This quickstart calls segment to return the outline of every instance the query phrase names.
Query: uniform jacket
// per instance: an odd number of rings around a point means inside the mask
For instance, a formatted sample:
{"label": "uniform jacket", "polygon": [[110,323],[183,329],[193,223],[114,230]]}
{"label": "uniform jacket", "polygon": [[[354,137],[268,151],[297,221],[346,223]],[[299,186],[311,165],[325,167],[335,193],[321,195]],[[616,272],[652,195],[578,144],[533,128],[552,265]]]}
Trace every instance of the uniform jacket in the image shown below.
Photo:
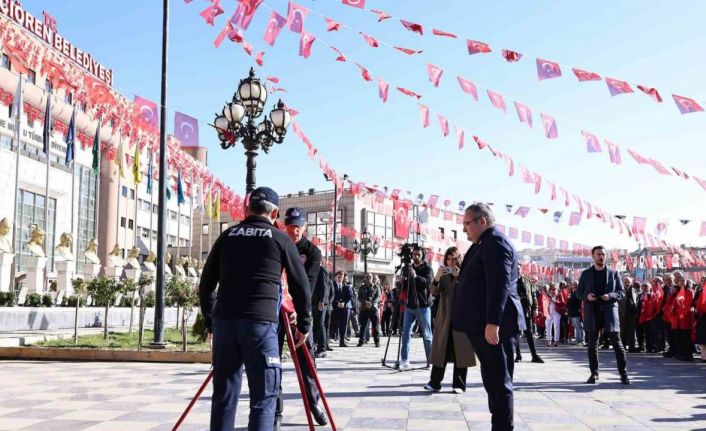
{"label": "uniform jacket", "polygon": [[[438,307],[436,316],[434,320],[434,331],[432,341],[431,364],[438,367],[445,367],[447,360],[453,362],[459,368],[476,366],[476,356],[467,334],[463,332],[451,329],[451,317],[452,305],[454,301],[454,290],[456,283],[456,279],[450,274],[445,274],[440,279],[438,283],[432,282],[431,289],[432,295],[438,296]],[[453,337],[454,356],[447,359],[447,345],[449,336]]]}
{"label": "uniform jacket", "polygon": [[[609,268],[604,269],[607,278],[606,283],[606,290],[603,292],[594,292],[594,285],[593,266],[582,272],[580,277],[576,294],[583,301],[584,307],[584,329],[588,332],[600,329],[596,327],[595,314],[595,307],[602,309],[604,326],[605,331],[610,332],[620,332],[620,323],[618,309],[618,301],[624,297],[625,293],[620,276],[617,272]],[[587,300],[588,293],[593,293],[598,297],[597,300],[592,302]],[[599,298],[604,294],[609,294],[609,301],[604,301]]]}
{"label": "uniform jacket", "polygon": [[473,335],[484,334],[486,324],[500,325],[500,336],[513,336],[526,328],[522,307],[517,291],[518,265],[517,255],[509,238],[492,226],[483,233],[477,243],[472,245],[463,260],[454,295],[452,318],[453,327]]}

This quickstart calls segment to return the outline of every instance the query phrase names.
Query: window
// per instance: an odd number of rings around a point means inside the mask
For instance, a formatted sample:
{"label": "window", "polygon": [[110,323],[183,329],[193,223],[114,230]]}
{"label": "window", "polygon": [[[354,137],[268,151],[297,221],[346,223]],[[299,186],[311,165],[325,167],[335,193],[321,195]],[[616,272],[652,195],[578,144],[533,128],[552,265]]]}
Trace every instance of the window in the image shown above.
{"label": "window", "polygon": [[169,247],[173,247],[176,246],[176,236],[172,235],[168,235],[167,238],[168,245]]}
{"label": "window", "polygon": [[190,217],[185,215],[181,215],[181,223],[185,225],[189,225],[190,223]]}
{"label": "window", "polygon": [[53,88],[52,89],[52,84],[50,80],[48,79],[45,80],[45,84],[44,86],[45,92],[51,92]]}
{"label": "window", "polygon": [[11,102],[8,106],[8,117],[10,120],[14,120],[13,113],[14,108],[14,104],[12,103]]}
{"label": "window", "polygon": [[209,234],[209,230],[210,226],[209,224],[202,224],[202,235],[207,235]]}
{"label": "window", "polygon": [[64,95],[64,102],[67,104],[71,105],[73,101],[73,94],[67,91],[66,91]]}
{"label": "window", "polygon": [[135,198],[135,190],[123,185],[121,189],[121,195],[126,198],[130,200],[134,200]]}
{"label": "window", "polygon": [[[322,245],[328,241],[332,241],[333,228],[333,224],[329,225],[329,221],[331,217],[331,211],[314,211],[307,213],[307,236],[310,241],[316,236]],[[342,215],[342,211],[339,207],[337,217],[336,244],[341,244],[342,239],[340,233]],[[326,257],[328,252],[324,247],[321,247],[322,254]]]}
{"label": "window", "polygon": [[228,222],[221,222],[220,225],[220,232],[223,232],[228,229]]}
{"label": "window", "polygon": [[177,213],[174,211],[169,210],[168,213],[170,221],[171,220],[177,220]]}
{"label": "window", "polygon": [[120,222],[120,227],[121,227],[125,228],[126,224],[126,219],[125,217],[121,217]]}
{"label": "window", "polygon": [[4,135],[0,135],[0,147],[8,149],[12,149],[12,138],[9,137]]}
{"label": "window", "polygon": [[445,229],[443,227],[439,227],[440,235],[440,236],[442,240],[445,238]]}
{"label": "window", "polygon": [[32,84],[36,84],[36,73],[34,70],[28,69],[27,80],[28,82]]}
{"label": "window", "polygon": [[[77,172],[79,185],[78,208],[78,243],[77,250],[85,250],[89,240],[96,237],[97,228],[96,225],[96,179],[91,167],[82,167]],[[80,262],[87,262],[87,259],[80,257]],[[82,252],[78,254],[82,257]]]}
{"label": "window", "polygon": [[44,248],[48,258],[47,267],[48,271],[53,271],[55,239],[56,203],[56,199],[49,198],[48,217],[48,222],[45,226],[44,211],[45,213],[45,196],[23,190],[19,190],[17,214],[17,218],[19,222],[17,226],[18,232],[15,243],[15,263],[17,271],[22,271],[26,270],[26,261],[30,257],[30,253],[24,245],[29,239],[30,232],[33,226],[37,226],[46,232]]}
{"label": "window", "polygon": [[129,219],[128,222],[128,229],[132,230],[134,227],[134,221],[131,219]]}
{"label": "window", "polygon": [[4,68],[9,70],[10,68],[11,70],[11,61],[8,55],[4,54],[2,54],[1,65]]}
{"label": "window", "polygon": [[121,186],[121,196],[123,197],[127,197],[128,195],[128,189],[125,185]]}
{"label": "window", "polygon": [[138,201],[138,208],[141,210],[150,212],[149,211],[151,207],[151,206],[150,202],[140,199]]}
{"label": "window", "polygon": [[366,223],[365,227],[372,238],[377,238],[380,246],[378,253],[372,258],[388,260],[388,261],[393,259],[394,251],[393,249],[383,247],[384,241],[393,239],[393,217],[379,213],[375,213],[370,211],[366,211]]}
{"label": "window", "polygon": [[452,232],[452,234],[453,240],[457,240],[457,231],[455,230],[450,231]]}
{"label": "window", "polygon": [[149,238],[150,232],[150,230],[146,228],[142,227],[140,227],[140,236],[143,238]]}
{"label": "window", "polygon": [[158,212],[158,206],[157,204],[153,204],[152,208],[152,212],[155,214],[159,213]]}
{"label": "window", "polygon": [[77,104],[77,107],[80,111],[85,113],[87,108],[86,102],[81,102]]}

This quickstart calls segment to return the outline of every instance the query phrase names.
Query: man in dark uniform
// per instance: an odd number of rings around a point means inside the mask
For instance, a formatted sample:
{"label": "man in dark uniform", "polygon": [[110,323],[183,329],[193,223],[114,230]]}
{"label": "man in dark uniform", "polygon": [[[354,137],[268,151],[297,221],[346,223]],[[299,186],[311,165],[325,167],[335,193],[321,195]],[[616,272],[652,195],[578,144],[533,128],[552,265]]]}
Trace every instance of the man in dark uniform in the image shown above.
{"label": "man in dark uniform", "polygon": [[372,277],[369,273],[365,275],[363,284],[359,287],[358,294],[358,301],[360,309],[360,324],[363,329],[359,338],[358,347],[362,346],[365,342],[365,337],[368,333],[368,322],[372,327],[373,336],[376,348],[380,346],[379,329],[379,307],[381,295],[380,287],[372,282]]}
{"label": "man in dark uniform", "polygon": [[468,239],[474,243],[464,257],[454,294],[454,301],[452,313],[452,324],[454,329],[467,334],[480,362],[483,385],[488,395],[489,407],[492,417],[492,430],[497,431],[513,430],[513,381],[514,363],[513,356],[519,333],[526,328],[522,307],[517,292],[518,260],[516,252],[510,240],[494,226],[495,218],[489,206],[483,203],[475,203],[467,208],[463,217],[463,227]]}
{"label": "man in dark uniform", "polygon": [[333,310],[332,322],[334,334],[338,334],[340,347],[348,347],[345,341],[346,332],[348,327],[349,315],[352,306],[351,303],[353,295],[352,287],[348,284],[344,282],[344,275],[342,270],[336,271],[334,282],[334,294],[332,302]]}
{"label": "man in dark uniform", "polygon": [[[281,281],[282,269],[287,275],[289,289],[296,311],[297,347],[305,342],[311,327],[311,302],[308,280],[295,246],[287,236],[272,225],[278,214],[279,196],[270,188],[261,187],[252,192],[248,207],[248,217],[240,223],[222,232],[214,244],[204,267],[199,286],[200,305],[209,333],[213,334],[212,344],[214,375],[210,430],[233,430],[237,405],[241,387],[243,366],[246,370],[250,392],[249,430],[271,430],[274,421],[277,392],[281,379],[281,363],[277,343],[277,323],[281,300]],[[215,308],[213,304],[213,293],[218,285]]]}
{"label": "man in dark uniform", "polygon": [[592,249],[594,265],[583,271],[580,276],[576,294],[584,303],[584,326],[588,348],[589,367],[591,373],[587,383],[596,384],[599,379],[599,368],[597,350],[598,332],[603,330],[607,339],[612,343],[622,384],[631,384],[627,375],[625,350],[620,337],[620,324],[618,308],[618,303],[625,295],[621,278],[616,271],[609,269],[605,264],[606,253],[604,247],[598,245]]}
{"label": "man in dark uniform", "polygon": [[[532,357],[532,362],[537,363],[544,363],[541,357],[537,354],[534,337],[532,330],[532,320],[537,314],[537,300],[534,285],[531,279],[525,276],[518,277],[517,289],[518,295],[520,299],[524,314],[525,322],[527,328],[524,332]],[[519,339],[516,348],[516,353],[515,362],[520,362],[522,358]]]}
{"label": "man in dark uniform", "polygon": [[[316,285],[322,258],[320,249],[304,236],[306,229],[306,214],[302,208],[290,208],[286,210],[284,221],[286,232],[295,244],[299,254],[300,261],[306,272],[311,290]],[[304,355],[303,349],[298,349],[297,353],[304,381],[305,389],[313,417],[320,426],[328,423],[325,412],[318,404],[319,400],[319,394],[313,374]],[[275,419],[275,430],[279,429],[282,417],[284,398],[280,387],[280,391],[277,404]],[[284,322],[282,316],[280,320],[279,342],[280,356],[284,343]],[[309,333],[309,337],[305,344],[313,360],[315,356],[313,348],[313,335]],[[311,304],[317,307],[318,304]]]}
{"label": "man in dark uniform", "polygon": [[325,268],[319,266],[319,272],[314,290],[312,296],[312,305],[314,321],[314,338],[316,350],[315,354],[316,358],[326,358],[327,331],[325,327],[325,315],[330,302],[330,296],[329,296],[331,281],[329,273]]}

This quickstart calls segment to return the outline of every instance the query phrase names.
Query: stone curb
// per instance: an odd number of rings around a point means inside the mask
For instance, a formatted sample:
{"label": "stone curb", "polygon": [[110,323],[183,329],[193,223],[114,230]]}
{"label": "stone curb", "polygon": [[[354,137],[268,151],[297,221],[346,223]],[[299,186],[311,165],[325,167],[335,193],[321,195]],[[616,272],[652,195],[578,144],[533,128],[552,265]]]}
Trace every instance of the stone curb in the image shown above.
{"label": "stone curb", "polygon": [[211,352],[180,352],[149,350],[145,351],[113,350],[34,347],[0,347],[0,358],[5,359],[36,360],[59,360],[92,361],[139,362],[199,363],[211,364]]}

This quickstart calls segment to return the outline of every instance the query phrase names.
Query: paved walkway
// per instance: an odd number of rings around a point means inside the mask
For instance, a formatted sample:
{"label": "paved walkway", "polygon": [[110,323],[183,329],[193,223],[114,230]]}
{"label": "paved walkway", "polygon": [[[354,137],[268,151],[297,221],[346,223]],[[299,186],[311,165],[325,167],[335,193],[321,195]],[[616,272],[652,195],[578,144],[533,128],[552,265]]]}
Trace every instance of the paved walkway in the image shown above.
{"label": "paved walkway", "polygon": [[[600,358],[604,365],[599,386],[582,384],[588,374],[585,351],[577,346],[542,349],[546,364],[519,363],[516,369],[515,409],[517,430],[585,430],[706,429],[706,363],[687,364],[651,355],[630,355],[629,368],[633,385],[626,387],[619,384],[612,351],[601,351]],[[169,430],[205,377],[209,366],[171,364],[38,362],[0,361],[0,430]],[[441,393],[431,394],[421,389],[430,374],[428,370],[400,372],[381,367],[380,360],[384,349],[367,346],[360,348],[337,349],[318,364],[339,429],[347,431],[362,430],[490,430],[486,399],[477,367],[468,371],[469,391],[455,396],[446,385]],[[291,365],[287,363],[284,380],[286,402],[284,431],[296,431],[308,429]],[[210,401],[208,389],[188,418],[182,430],[204,430],[208,428]],[[236,423],[239,429],[247,429],[247,389],[245,385]],[[413,339],[412,359],[422,358],[421,341]]]}

